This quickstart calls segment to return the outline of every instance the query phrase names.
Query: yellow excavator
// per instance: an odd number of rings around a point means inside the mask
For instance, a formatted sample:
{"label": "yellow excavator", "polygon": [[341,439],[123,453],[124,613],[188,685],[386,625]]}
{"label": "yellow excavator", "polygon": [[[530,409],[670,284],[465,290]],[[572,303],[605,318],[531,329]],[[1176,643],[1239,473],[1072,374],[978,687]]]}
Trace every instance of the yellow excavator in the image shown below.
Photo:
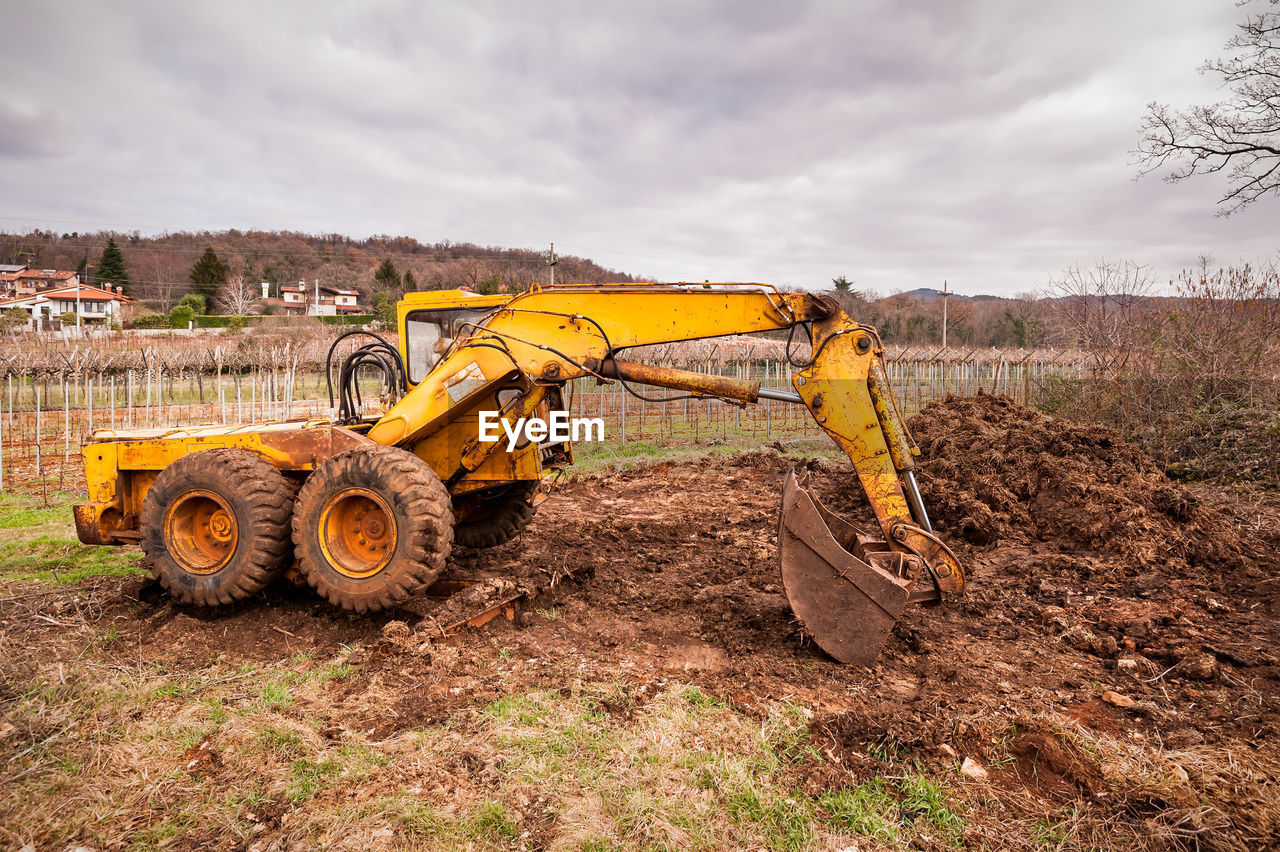
{"label": "yellow excavator", "polygon": [[[783,483],[777,540],[783,590],[804,630],[823,650],[842,662],[870,665],[908,603],[936,603],[963,592],[964,576],[957,558],[933,532],[913,474],[916,449],[893,399],[876,331],[850,318],[826,297],[758,284],[641,284],[534,286],[519,295],[480,296],[462,291],[411,293],[398,304],[399,348],[371,332],[353,332],[362,344],[333,364],[338,341],[329,350],[331,417],[312,420],[126,432],[96,431],[83,446],[89,501],[73,508],[80,540],[92,544],[140,544],[151,572],[177,602],[215,607],[254,595],[292,566],[328,602],[359,613],[398,605],[437,580],[454,546],[493,547],[517,536],[534,516],[542,478],[573,463],[573,445],[529,426],[563,411],[565,383],[584,377],[619,383],[630,394],[642,386],[743,405],[769,399],[802,405],[852,462],[878,522],[879,535],[865,534],[821,504],[805,479],[791,472]],[[655,344],[788,329],[793,391],[762,388],[759,383],[626,360],[626,350]]]}

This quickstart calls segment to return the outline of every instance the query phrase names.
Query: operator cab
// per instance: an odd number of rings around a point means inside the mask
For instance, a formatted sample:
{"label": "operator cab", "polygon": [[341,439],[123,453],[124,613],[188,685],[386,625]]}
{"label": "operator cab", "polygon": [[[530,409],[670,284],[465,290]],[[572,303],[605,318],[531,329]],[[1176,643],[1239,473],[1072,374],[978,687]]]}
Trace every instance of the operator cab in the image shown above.
{"label": "operator cab", "polygon": [[457,336],[468,334],[468,324],[478,322],[511,299],[509,295],[482,296],[459,290],[408,293],[397,307],[401,353],[405,362],[409,386],[415,386],[425,378],[437,360]]}

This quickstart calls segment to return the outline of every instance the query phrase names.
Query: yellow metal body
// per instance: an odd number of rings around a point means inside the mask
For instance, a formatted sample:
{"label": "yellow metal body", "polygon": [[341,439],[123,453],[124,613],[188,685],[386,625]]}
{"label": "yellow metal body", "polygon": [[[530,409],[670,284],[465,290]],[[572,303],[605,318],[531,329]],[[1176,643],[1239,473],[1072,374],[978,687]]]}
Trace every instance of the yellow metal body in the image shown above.
{"label": "yellow metal body", "polygon": [[[847,317],[832,301],[807,293],[785,293],[761,284],[606,284],[586,286],[535,287],[517,296],[477,296],[456,291],[410,294],[397,306],[401,354],[409,368],[409,391],[379,419],[347,428],[323,421],[187,429],[147,433],[95,433],[84,448],[90,502],[76,508],[77,525],[83,541],[109,543],[137,540],[141,501],[160,470],[185,454],[215,447],[240,447],[257,453],[299,480],[328,456],[365,443],[405,447],[426,461],[444,481],[464,514],[467,495],[516,481],[539,480],[548,467],[561,467],[573,461],[569,445],[541,446],[533,441],[510,451],[502,444],[477,442],[480,410],[502,411],[508,420],[562,408],[560,390],[568,380],[590,375],[621,378],[749,402],[755,400],[759,387],[728,385],[716,377],[635,365],[613,358],[630,347],[791,328],[803,324],[811,329],[813,361],[795,372],[792,384],[817,423],[851,458],[890,548],[922,557],[942,590],[960,589],[960,565],[910,510],[901,478],[912,466],[913,448],[883,375],[882,354],[875,332]],[[357,567],[377,562],[368,556],[352,560]],[[434,337],[423,338],[418,330],[431,326]]]}

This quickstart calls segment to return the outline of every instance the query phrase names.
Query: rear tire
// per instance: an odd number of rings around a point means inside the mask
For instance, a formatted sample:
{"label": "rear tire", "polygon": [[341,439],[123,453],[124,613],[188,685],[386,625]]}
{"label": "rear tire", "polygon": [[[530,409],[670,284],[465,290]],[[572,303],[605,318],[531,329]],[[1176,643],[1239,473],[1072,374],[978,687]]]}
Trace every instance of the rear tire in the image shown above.
{"label": "rear tire", "polygon": [[230,604],[260,592],[286,567],[290,556],[289,520],[294,492],[286,478],[269,462],[249,450],[219,449],[193,453],[178,459],[160,472],[145,497],[141,513],[141,545],[147,567],[174,599],[182,603],[209,606]]}
{"label": "rear tire", "polygon": [[458,522],[454,530],[454,543],[473,548],[492,548],[512,540],[526,528],[537,512],[532,500],[537,491],[539,482],[515,482],[492,495],[478,496],[466,520]]}
{"label": "rear tire", "polygon": [[449,494],[432,468],[414,454],[395,447],[374,446],[350,450],[318,464],[299,492],[293,523],[293,539],[302,575],[320,595],[335,605],[360,613],[375,612],[402,602],[435,580],[444,567],[453,543],[453,517]]}

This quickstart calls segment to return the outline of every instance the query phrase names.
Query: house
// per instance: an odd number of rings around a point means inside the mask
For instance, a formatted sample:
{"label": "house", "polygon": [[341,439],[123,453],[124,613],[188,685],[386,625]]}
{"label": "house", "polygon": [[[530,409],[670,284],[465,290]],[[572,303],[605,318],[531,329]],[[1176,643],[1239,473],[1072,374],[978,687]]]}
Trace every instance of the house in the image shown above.
{"label": "house", "polygon": [[363,309],[358,303],[358,291],[322,285],[317,282],[310,284],[300,280],[297,284],[285,284],[280,287],[280,297],[276,298],[269,297],[270,283],[262,282],[264,304],[282,306],[286,315],[310,315],[329,316],[362,313]]}
{"label": "house", "polygon": [[77,285],[53,289],[33,294],[0,300],[0,314],[15,308],[28,312],[31,317],[27,324],[28,331],[56,330],[61,317],[64,313],[78,313],[81,324],[104,324],[120,321],[123,305],[133,299],[124,295],[121,288],[110,289],[82,286]]}
{"label": "house", "polygon": [[28,296],[48,289],[74,287],[80,284],[79,272],[69,270],[45,269],[31,269],[25,266],[19,267],[0,267],[0,284],[3,288],[4,295],[10,298]]}

